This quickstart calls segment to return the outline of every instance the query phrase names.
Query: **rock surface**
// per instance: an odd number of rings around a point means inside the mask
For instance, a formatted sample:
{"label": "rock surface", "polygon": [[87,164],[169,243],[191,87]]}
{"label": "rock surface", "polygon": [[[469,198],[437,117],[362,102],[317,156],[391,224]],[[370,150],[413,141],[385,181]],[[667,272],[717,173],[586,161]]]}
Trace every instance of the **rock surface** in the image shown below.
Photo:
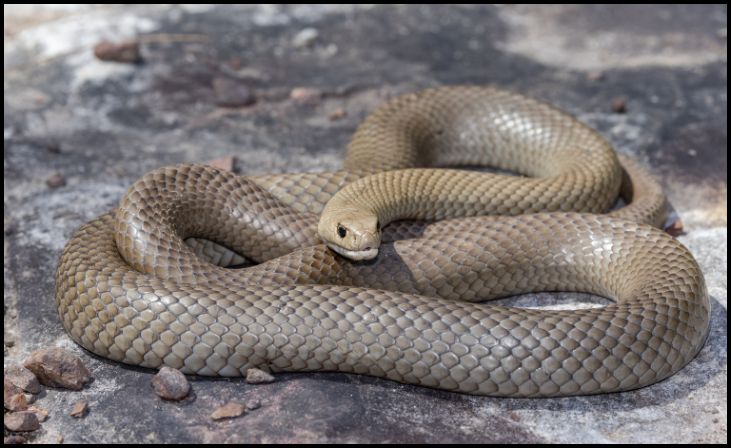
{"label": "rock surface", "polygon": [[[17,364],[39,347],[60,346],[81,357],[95,379],[79,392],[44,388],[37,403],[51,414],[40,430],[29,435],[32,441],[82,443],[350,442],[433,443],[453,442],[592,443],[727,442],[727,94],[726,7],[722,5],[556,5],[454,6],[450,5],[358,6],[336,5],[12,5],[5,8],[4,208],[5,366]],[[689,247],[704,271],[712,304],[711,334],[703,351],[683,371],[656,385],[628,393],[561,399],[500,399],[468,396],[414,387],[364,376],[333,373],[278,374],[276,383],[252,386],[243,379],[192,379],[196,396],[180,402],[163,401],[151,393],[149,384],[155,372],[97,358],[77,346],[61,328],[54,302],[54,273],[60,251],[75,228],[114,206],[132,182],[154,168],[175,163],[198,162],[234,155],[240,174],[339,169],[346,143],[358,124],[374,107],[390,96],[442,84],[493,84],[551,102],[601,132],[621,152],[630,154],[659,176],[685,227],[679,241]],[[100,61],[92,49],[101,42],[139,41],[140,64]],[[222,403],[257,401],[262,407],[244,418],[212,423],[209,413]],[[506,303],[564,306],[592,300],[577,294],[533,294]],[[219,107],[213,79],[224,77],[249,90],[236,92],[247,106]],[[67,414],[77,401],[86,399],[94,410],[81,420]],[[622,97],[625,113],[612,112],[612,101]],[[57,174],[65,181],[48,186],[46,180]],[[348,113],[332,120],[329,115],[340,108]]]}

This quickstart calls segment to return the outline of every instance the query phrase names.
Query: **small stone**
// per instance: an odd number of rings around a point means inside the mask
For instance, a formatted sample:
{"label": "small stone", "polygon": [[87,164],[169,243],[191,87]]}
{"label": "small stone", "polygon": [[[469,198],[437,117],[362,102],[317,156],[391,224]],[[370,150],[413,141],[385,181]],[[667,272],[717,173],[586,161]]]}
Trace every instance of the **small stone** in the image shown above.
{"label": "small stone", "polygon": [[84,417],[88,409],[88,402],[84,400],[78,401],[80,402],[75,403],[69,415],[76,418],[80,418]]}
{"label": "small stone", "polygon": [[59,173],[55,173],[50,177],[46,180],[46,184],[52,189],[59,188],[66,185],[66,181],[64,177],[60,174]]}
{"label": "small stone", "polygon": [[342,108],[338,108],[329,114],[329,118],[332,122],[333,121],[339,120],[347,116],[347,112]]}
{"label": "small stone", "polygon": [[228,418],[233,418],[241,416],[245,411],[245,406],[241,404],[233,402],[230,402],[225,405],[220,407],[214,411],[211,415],[211,419],[216,420],[220,420]]}
{"label": "small stone", "polygon": [[39,421],[42,422],[46,421],[48,419],[49,411],[43,408],[38,407],[34,406],[29,406],[27,410],[28,411],[35,413]]}
{"label": "small stone", "polygon": [[52,139],[45,141],[45,147],[47,151],[53,154],[60,154],[62,149],[61,144],[58,140]]}
{"label": "small stone", "polygon": [[665,232],[674,237],[677,237],[685,234],[683,224],[681,219],[677,217],[670,225],[665,228]]}
{"label": "small stone", "polygon": [[105,61],[128,63],[138,63],[142,61],[139,48],[139,42],[135,41],[129,41],[118,43],[104,41],[97,44],[94,48],[94,55],[99,59]]}
{"label": "small stone", "polygon": [[21,444],[26,443],[27,439],[21,435],[10,435],[4,437],[4,444]]}
{"label": "small stone", "polygon": [[86,383],[90,380],[91,376],[88,370],[83,364],[80,358],[61,348],[53,347],[53,348],[35,350],[24,363],[25,367],[36,375],[41,384],[48,386],[65,388],[75,390],[81,390]]}
{"label": "small stone", "polygon": [[26,396],[22,393],[21,393],[10,396],[8,400],[5,401],[4,406],[7,409],[11,411],[23,411],[27,410],[28,406],[28,402]]}
{"label": "small stone", "polygon": [[612,111],[615,113],[625,113],[627,110],[626,105],[626,101],[622,98],[617,98],[612,101]]}
{"label": "small stone", "polygon": [[313,104],[319,101],[322,94],[320,90],[312,88],[298,87],[293,89],[290,93],[290,99],[302,104]]}
{"label": "small stone", "polygon": [[246,404],[246,410],[251,411],[257,409],[261,407],[261,401],[257,399],[252,399],[254,400],[249,400]]}
{"label": "small stone", "polygon": [[309,46],[318,38],[319,32],[314,28],[308,27],[310,28],[305,28],[300,31],[293,37],[292,42],[293,47],[297,48],[301,48]]}
{"label": "small stone", "polygon": [[11,431],[33,431],[41,427],[37,417],[33,412],[23,411],[21,412],[9,413],[4,416],[4,424],[5,428]]}
{"label": "small stone", "polygon": [[605,77],[604,73],[601,71],[593,71],[587,74],[587,79],[590,81],[600,81],[604,79]]}
{"label": "small stone", "polygon": [[250,384],[257,384],[270,383],[274,381],[275,379],[271,374],[255,368],[251,368],[247,370],[246,377],[246,382]]}
{"label": "small stone", "polygon": [[256,102],[256,98],[251,88],[235,80],[224,77],[216,77],[213,81],[213,86],[215,98],[215,102],[218,106],[225,107],[242,107],[251,105]]}
{"label": "small stone", "polygon": [[233,172],[235,160],[233,156],[228,156],[220,158],[214,159],[207,162],[204,164],[226,171]]}
{"label": "small stone", "polygon": [[7,378],[4,378],[4,404],[5,408],[9,408],[12,398],[18,395],[22,395],[22,389],[14,384],[14,383]]}
{"label": "small stone", "polygon": [[25,391],[34,394],[41,392],[41,387],[35,375],[31,371],[20,365],[15,365],[4,370],[4,378],[9,379],[11,382]]}
{"label": "small stone", "polygon": [[157,395],[164,399],[171,400],[182,400],[189,394],[191,387],[184,374],[174,368],[166,367],[162,367],[152,380],[152,385]]}

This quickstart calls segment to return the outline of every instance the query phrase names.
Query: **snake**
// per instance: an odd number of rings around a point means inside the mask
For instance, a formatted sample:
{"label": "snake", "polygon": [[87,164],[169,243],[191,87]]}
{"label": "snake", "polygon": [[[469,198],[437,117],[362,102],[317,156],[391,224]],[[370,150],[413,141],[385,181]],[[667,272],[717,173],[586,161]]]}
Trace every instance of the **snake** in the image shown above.
{"label": "snake", "polygon": [[[702,349],[709,331],[710,302],[701,270],[689,250],[660,228],[668,207],[660,186],[638,163],[617,154],[611,144],[596,131],[548,103],[490,86],[443,86],[397,96],[376,108],[358,127],[349,144],[341,171],[242,176],[206,165],[184,164],[158,168],[133,183],[116,208],[80,227],[65,244],[56,273],[56,303],[62,325],[74,341],[96,355],[127,364],[157,369],[165,365],[193,375],[238,377],[255,368],[271,372],[341,372],[374,376],[402,383],[460,393],[505,397],[554,397],[628,391],[653,384],[678,372]],[[489,303],[493,299],[540,291],[589,293],[609,299],[605,306],[578,309],[529,308]],[[238,268],[210,262],[185,241],[191,238],[230,250],[248,263]],[[615,208],[619,196],[627,204]]]}

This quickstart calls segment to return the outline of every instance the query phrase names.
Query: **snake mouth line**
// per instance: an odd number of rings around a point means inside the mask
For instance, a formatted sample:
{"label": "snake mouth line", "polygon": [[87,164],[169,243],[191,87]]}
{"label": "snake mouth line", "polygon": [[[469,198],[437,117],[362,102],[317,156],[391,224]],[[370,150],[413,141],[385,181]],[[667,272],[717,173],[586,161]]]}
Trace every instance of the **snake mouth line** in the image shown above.
{"label": "snake mouth line", "polygon": [[358,250],[348,250],[338,246],[328,243],[327,246],[334,251],[339,254],[349,259],[358,261],[365,260],[369,260],[375,258],[378,254],[378,248],[356,251]]}

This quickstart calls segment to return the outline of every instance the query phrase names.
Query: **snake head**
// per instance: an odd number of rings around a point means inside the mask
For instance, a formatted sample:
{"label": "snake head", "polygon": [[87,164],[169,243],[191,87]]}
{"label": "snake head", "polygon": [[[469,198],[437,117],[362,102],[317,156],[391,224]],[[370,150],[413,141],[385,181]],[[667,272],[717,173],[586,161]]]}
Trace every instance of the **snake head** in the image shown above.
{"label": "snake head", "polygon": [[369,212],[353,209],[341,209],[339,210],[330,210],[327,214],[323,213],[319,222],[318,229],[319,235],[330,248],[339,254],[352,260],[367,260],[376,258],[380,244],[380,231],[378,217]]}

